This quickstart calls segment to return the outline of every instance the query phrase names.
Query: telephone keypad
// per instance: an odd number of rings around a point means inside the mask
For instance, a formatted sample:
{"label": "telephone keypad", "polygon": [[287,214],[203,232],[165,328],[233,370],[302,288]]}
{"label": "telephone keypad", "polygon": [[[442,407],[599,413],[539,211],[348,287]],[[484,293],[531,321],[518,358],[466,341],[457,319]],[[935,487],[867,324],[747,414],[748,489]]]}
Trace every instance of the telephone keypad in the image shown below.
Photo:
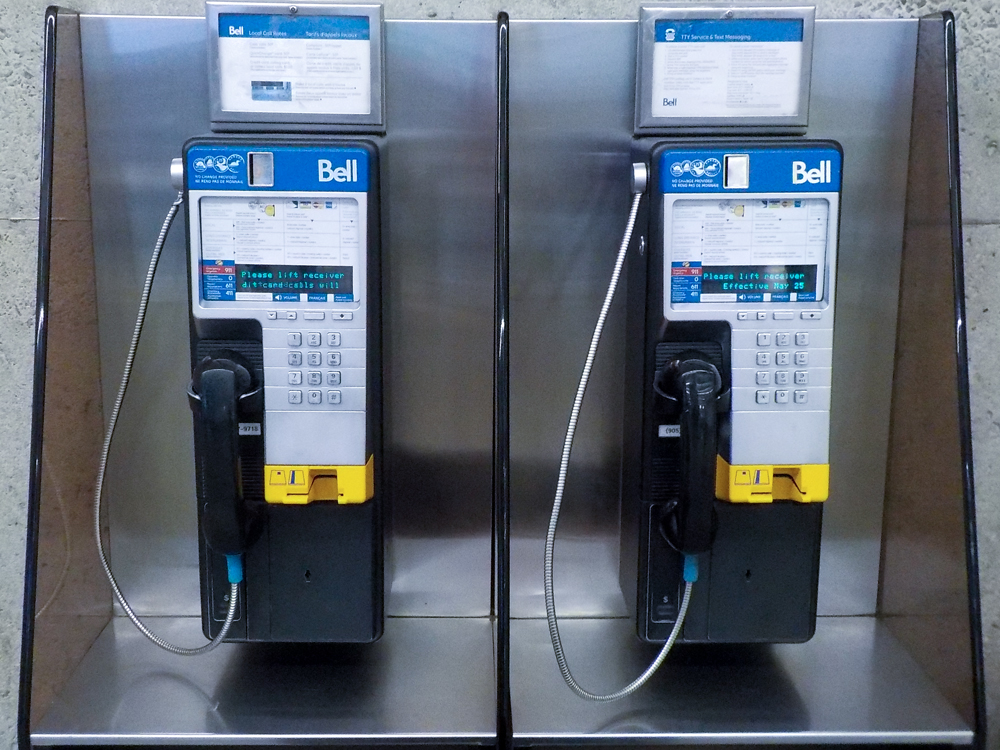
{"label": "telephone keypad", "polygon": [[[743,347],[753,341],[759,349],[752,353],[746,352],[739,367],[743,386],[751,386],[750,377],[754,387],[754,402],[761,407],[773,404],[777,407],[791,408],[791,404],[809,406],[809,391],[802,386],[810,386],[810,353],[803,348],[813,345],[818,347],[815,351],[818,380],[815,384],[817,388],[829,387],[829,349],[829,331],[747,331],[740,336],[753,335],[749,342],[745,337]],[[772,351],[762,350],[773,345],[777,347],[795,347],[798,351]],[[822,315],[809,311],[800,316],[806,320],[818,320]],[[752,320],[761,316],[752,312],[742,317],[737,313],[737,320]],[[794,313],[779,315],[775,313],[774,318],[778,320],[794,319]],[[784,369],[768,370],[772,363],[777,368],[789,368],[793,363],[797,370]],[[764,390],[759,387],[774,385],[776,390]],[[786,388],[793,383],[798,387],[794,391]],[[756,368],[749,372],[750,364],[756,364]]]}
{"label": "telephone keypad", "polygon": [[[363,376],[365,364],[363,331],[296,331],[265,329],[265,368],[270,385],[283,386],[280,399],[296,409],[323,410],[364,408],[364,387]],[[276,311],[275,320],[287,320],[285,311]],[[304,385],[309,390],[299,390]]]}

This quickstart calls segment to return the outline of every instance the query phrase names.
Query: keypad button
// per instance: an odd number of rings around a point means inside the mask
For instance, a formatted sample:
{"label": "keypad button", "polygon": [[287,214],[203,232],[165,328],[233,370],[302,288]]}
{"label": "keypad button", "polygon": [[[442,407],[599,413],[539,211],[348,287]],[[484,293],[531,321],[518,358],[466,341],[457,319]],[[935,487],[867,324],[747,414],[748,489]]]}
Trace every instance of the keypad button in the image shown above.
{"label": "keypad button", "polygon": [[787,404],[789,401],[789,390],[776,390],[774,396],[774,402],[777,404]]}
{"label": "keypad button", "polygon": [[791,337],[790,333],[784,332],[780,332],[775,334],[775,345],[781,347],[790,346],[791,342]]}
{"label": "keypad button", "polygon": [[294,351],[288,353],[288,364],[292,366],[302,366],[303,357],[301,352]]}
{"label": "keypad button", "polygon": [[756,373],[756,381],[757,385],[770,385],[770,371],[760,371]]}
{"label": "keypad button", "polygon": [[757,390],[756,393],[756,403],[762,405],[770,403],[770,391],[764,390]]}
{"label": "keypad button", "polygon": [[823,314],[819,311],[802,311],[801,314],[801,318],[805,320],[820,320]]}
{"label": "keypad button", "polygon": [[808,371],[796,371],[794,375],[794,381],[796,385],[808,385]]}
{"label": "keypad button", "polygon": [[776,320],[790,320],[794,319],[794,313],[790,311],[777,311],[773,313],[773,318]]}
{"label": "keypad button", "polygon": [[789,384],[789,371],[776,371],[775,374],[774,381],[776,385],[785,385]]}
{"label": "keypad button", "polygon": [[291,404],[302,404],[302,390],[290,390],[288,393],[288,402]]}
{"label": "keypad button", "polygon": [[307,345],[311,347],[318,347],[322,346],[322,334],[318,332],[308,332],[306,336]]}
{"label": "keypad button", "polygon": [[325,312],[303,312],[303,319],[308,320],[323,320],[325,317]]}
{"label": "keypad button", "polygon": [[759,366],[770,366],[771,353],[766,351],[764,352],[758,352],[756,355],[756,364]]}
{"label": "keypad button", "polygon": [[302,371],[288,371],[288,383],[291,385],[302,385]]}
{"label": "keypad button", "polygon": [[777,366],[786,366],[790,364],[791,358],[790,352],[785,351],[775,353],[775,362]]}
{"label": "keypad button", "polygon": [[327,385],[337,386],[341,385],[341,372],[337,371],[331,371],[327,373]]}
{"label": "keypad button", "polygon": [[299,332],[290,332],[287,336],[287,341],[289,346],[301,346],[302,342],[302,334]]}
{"label": "keypad button", "polygon": [[801,351],[795,352],[794,361],[796,366],[804,366],[808,365],[808,359],[809,357],[808,352]]}
{"label": "keypad button", "polygon": [[290,320],[297,320],[297,311],[288,311],[284,313],[285,319]]}
{"label": "keypad button", "polygon": [[313,367],[322,365],[322,352],[316,351],[309,351],[306,356],[306,360],[308,365]]}
{"label": "keypad button", "polygon": [[757,342],[758,346],[770,346],[771,342],[771,334],[762,332],[757,334]]}
{"label": "keypad button", "polygon": [[742,321],[747,321],[750,317],[750,312],[737,312],[737,320]]}
{"label": "keypad button", "polygon": [[331,320],[353,320],[353,312],[331,312]]}
{"label": "keypad button", "polygon": [[322,373],[318,371],[311,371],[307,373],[307,381],[308,385],[313,386],[322,385],[323,379]]}
{"label": "keypad button", "polygon": [[328,403],[333,404],[340,404],[342,399],[341,391],[333,390],[327,391],[327,399]]}
{"label": "keypad button", "polygon": [[266,311],[267,319],[272,320],[276,320],[277,318],[277,311]]}
{"label": "keypad button", "polygon": [[768,316],[766,312],[757,312],[756,315],[757,320],[766,320]]}
{"label": "keypad button", "polygon": [[341,366],[342,356],[340,352],[328,352],[326,360],[328,366]]}
{"label": "keypad button", "polygon": [[308,404],[322,404],[322,392],[318,390],[309,390],[307,393]]}
{"label": "keypad button", "polygon": [[334,347],[341,345],[341,333],[337,332],[328,332],[327,337],[328,346]]}
{"label": "keypad button", "polygon": [[794,393],[794,402],[797,404],[804,404],[808,402],[808,392],[805,390],[795,390]]}
{"label": "keypad button", "polygon": [[809,342],[809,334],[806,332],[797,332],[795,335],[795,345],[801,347],[808,346]]}

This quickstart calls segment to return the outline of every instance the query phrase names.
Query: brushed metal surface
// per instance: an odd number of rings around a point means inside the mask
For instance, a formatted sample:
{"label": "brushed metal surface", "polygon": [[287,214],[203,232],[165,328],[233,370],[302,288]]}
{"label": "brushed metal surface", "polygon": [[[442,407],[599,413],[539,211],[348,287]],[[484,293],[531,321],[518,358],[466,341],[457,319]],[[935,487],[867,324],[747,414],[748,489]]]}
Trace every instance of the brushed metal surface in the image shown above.
{"label": "brushed metal surface", "polygon": [[[356,744],[419,742],[437,745],[491,743],[495,737],[495,713],[492,624],[483,618],[387,618],[383,638],[373,646],[321,647],[257,646],[225,644],[203,657],[185,659],[163,652],[140,635],[125,618],[113,618],[31,737],[35,745],[134,744],[207,745],[258,744]],[[202,638],[198,618],[157,618],[156,629],[169,639],[193,644]]]}
{"label": "brushed metal surface", "polygon": [[[636,22],[513,21],[511,32],[511,96],[512,520],[515,545],[542,544],[555,485],[559,455],[572,400],[627,216],[635,66]],[[831,495],[825,509],[819,597],[821,615],[874,615],[877,595],[883,497],[917,24],[915,20],[856,21],[818,20],[815,28],[809,138],[832,138],[842,143],[845,154],[833,379],[831,443]],[[617,547],[617,502],[621,436],[623,299],[613,304],[580,417],[556,550],[556,589],[560,613],[570,616],[621,615],[616,555],[598,554],[585,561],[591,575],[569,570],[568,542],[604,549]],[[514,560],[512,595],[515,617],[543,617],[540,553]]]}
{"label": "brushed metal surface", "polygon": [[[807,644],[733,647],[678,647],[659,671],[639,692],[612,704],[597,704],[577,698],[563,682],[552,653],[545,621],[534,619],[512,621],[512,695],[516,746],[549,745],[737,744],[971,744],[972,732],[882,622],[866,617],[819,619],[816,636]],[[568,659],[581,683],[591,691],[610,692],[635,678],[654,657],[658,648],[636,640],[632,624],[627,619],[575,619],[562,622]]]}
{"label": "brushed metal surface", "polygon": [[[487,616],[490,604],[490,470],[492,382],[493,162],[495,123],[494,25],[490,22],[386,22],[387,135],[382,144],[385,434],[394,550],[387,615]],[[173,197],[168,170],[185,140],[210,130],[203,18],[82,16],[81,25],[96,264],[102,379],[105,403],[112,403],[134,322],[141,283],[158,229]],[[199,611],[191,420],[184,394],[189,375],[183,218],[178,220],[163,252],[129,393],[120,418],[106,486],[113,566],[132,606],[142,615],[194,615]]]}

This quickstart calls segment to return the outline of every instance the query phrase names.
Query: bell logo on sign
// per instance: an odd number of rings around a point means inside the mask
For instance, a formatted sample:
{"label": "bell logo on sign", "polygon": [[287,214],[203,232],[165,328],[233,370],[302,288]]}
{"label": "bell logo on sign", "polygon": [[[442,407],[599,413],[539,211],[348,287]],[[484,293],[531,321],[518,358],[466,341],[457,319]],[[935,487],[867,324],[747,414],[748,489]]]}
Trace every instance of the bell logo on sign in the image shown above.
{"label": "bell logo on sign", "polygon": [[806,163],[802,161],[792,161],[792,183],[797,185],[805,183],[816,184],[831,183],[831,160],[822,160],[818,168],[808,169]]}
{"label": "bell logo on sign", "polygon": [[357,159],[348,159],[345,165],[334,168],[331,160],[321,159],[318,162],[318,182],[328,182],[332,181],[341,182],[357,182]]}

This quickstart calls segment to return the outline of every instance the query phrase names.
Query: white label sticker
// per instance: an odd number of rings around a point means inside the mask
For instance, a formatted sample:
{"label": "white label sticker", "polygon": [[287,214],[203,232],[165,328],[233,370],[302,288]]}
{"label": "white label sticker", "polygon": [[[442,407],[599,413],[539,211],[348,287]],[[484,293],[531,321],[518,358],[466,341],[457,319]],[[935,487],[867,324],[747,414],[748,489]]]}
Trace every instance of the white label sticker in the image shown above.
{"label": "white label sticker", "polygon": [[680,438],[680,429],[679,425],[659,425],[658,430],[658,436],[662,438]]}
{"label": "white label sticker", "polygon": [[261,423],[239,423],[239,436],[260,436],[262,433]]}

